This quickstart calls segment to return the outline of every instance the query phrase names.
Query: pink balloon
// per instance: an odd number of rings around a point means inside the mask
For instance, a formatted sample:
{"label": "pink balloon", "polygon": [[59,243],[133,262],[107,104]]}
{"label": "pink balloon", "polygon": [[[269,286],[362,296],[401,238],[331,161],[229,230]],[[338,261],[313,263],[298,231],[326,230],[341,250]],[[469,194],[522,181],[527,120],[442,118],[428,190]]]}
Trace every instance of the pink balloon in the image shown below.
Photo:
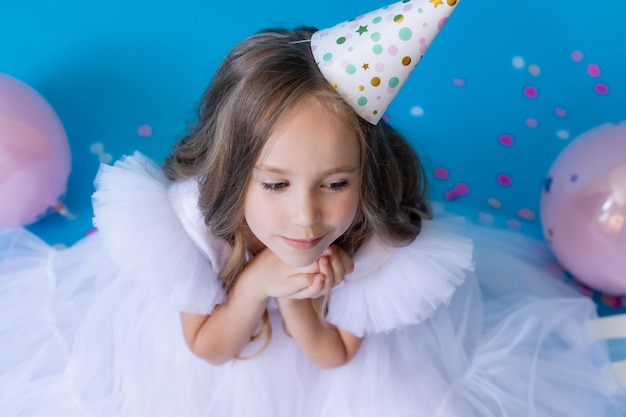
{"label": "pink balloon", "polygon": [[41,217],[52,207],[57,204],[65,193],[71,166],[70,150],[65,131],[56,113],[42,96],[26,84],[10,76],[0,73],[0,228],[11,227],[30,224]]}
{"label": "pink balloon", "polygon": [[585,132],[571,142],[558,156],[550,168],[541,198],[540,216],[545,237],[562,266],[578,279],[593,288],[612,294],[626,294],[626,122],[603,124]]}

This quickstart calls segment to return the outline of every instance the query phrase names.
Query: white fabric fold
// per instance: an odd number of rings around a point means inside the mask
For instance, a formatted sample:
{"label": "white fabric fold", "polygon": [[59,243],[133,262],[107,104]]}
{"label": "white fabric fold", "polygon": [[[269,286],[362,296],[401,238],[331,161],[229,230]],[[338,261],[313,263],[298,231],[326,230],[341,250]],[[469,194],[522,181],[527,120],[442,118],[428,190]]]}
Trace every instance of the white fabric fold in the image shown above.
{"label": "white fabric fold", "polygon": [[416,239],[405,247],[393,248],[377,237],[370,239],[355,255],[355,272],[346,277],[345,283],[332,292],[329,303],[328,321],[359,336],[363,336],[388,331],[410,325],[419,323],[432,316],[439,307],[448,303],[456,288],[463,283],[467,272],[473,268],[471,240],[458,234],[446,231],[445,220],[424,221],[422,232]]}
{"label": "white fabric fold", "polygon": [[[154,295],[167,299],[178,310],[192,313],[207,314],[225,298],[217,275],[220,265],[214,264],[226,256],[227,246],[206,233],[204,244],[197,224],[198,215],[187,211],[194,209],[188,205],[188,199],[176,200],[181,196],[176,185],[171,190],[175,203],[170,199],[170,184],[157,164],[140,153],[122,159],[112,166],[102,165],[96,178],[96,191],[93,196],[94,222],[111,257],[123,273],[128,275]],[[181,186],[189,188],[190,181]],[[216,242],[206,243],[210,238]],[[194,230],[192,235],[187,229]]]}

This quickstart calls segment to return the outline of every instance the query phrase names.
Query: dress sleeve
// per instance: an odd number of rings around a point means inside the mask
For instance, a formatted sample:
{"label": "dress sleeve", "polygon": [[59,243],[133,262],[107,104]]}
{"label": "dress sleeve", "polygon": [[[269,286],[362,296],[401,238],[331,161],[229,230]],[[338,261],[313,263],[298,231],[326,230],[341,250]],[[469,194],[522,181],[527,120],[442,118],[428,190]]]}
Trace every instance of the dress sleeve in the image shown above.
{"label": "dress sleeve", "polygon": [[358,336],[364,336],[388,331],[410,325],[419,323],[432,316],[439,307],[448,303],[458,286],[464,282],[467,272],[473,269],[472,256],[472,243],[469,238],[450,232],[442,220],[431,220],[423,223],[422,231],[415,240],[406,246],[396,247],[389,245],[374,235],[354,256],[355,271],[347,276],[343,284],[339,286],[331,293],[327,318],[329,322]]}
{"label": "dress sleeve", "polygon": [[138,283],[150,293],[172,303],[178,310],[192,313],[209,314],[224,298],[222,287],[217,278],[218,271],[230,254],[228,245],[210,234],[197,207],[198,189],[197,181],[193,179],[171,184],[156,163],[138,152],[131,156],[125,157],[112,166],[102,164],[95,180],[96,191],[93,196],[94,223],[112,260],[119,267],[120,272]]}

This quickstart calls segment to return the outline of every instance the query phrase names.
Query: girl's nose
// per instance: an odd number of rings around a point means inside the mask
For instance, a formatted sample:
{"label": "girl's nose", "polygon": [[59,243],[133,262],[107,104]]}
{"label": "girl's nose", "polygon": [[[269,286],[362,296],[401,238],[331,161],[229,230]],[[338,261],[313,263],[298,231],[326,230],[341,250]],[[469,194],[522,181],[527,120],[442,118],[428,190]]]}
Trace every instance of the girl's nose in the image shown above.
{"label": "girl's nose", "polygon": [[321,214],[321,210],[320,203],[314,192],[308,191],[299,192],[293,207],[293,219],[296,224],[305,227],[309,227],[315,224],[320,220]]}

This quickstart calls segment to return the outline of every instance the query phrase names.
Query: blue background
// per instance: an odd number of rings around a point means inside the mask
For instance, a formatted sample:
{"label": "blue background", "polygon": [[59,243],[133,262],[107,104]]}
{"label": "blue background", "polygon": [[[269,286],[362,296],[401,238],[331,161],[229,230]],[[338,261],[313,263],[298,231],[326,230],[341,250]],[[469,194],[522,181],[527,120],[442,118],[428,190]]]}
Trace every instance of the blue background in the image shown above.
{"label": "blue background", "polygon": [[[387,113],[392,123],[407,135],[422,156],[432,180],[431,198],[477,221],[541,237],[539,221],[540,190],[547,170],[559,153],[574,137],[599,124],[626,120],[626,24],[626,1],[598,2],[575,0],[512,0],[498,2],[463,0]],[[237,41],[264,27],[292,27],[303,24],[324,28],[387,4],[378,0],[297,2],[284,0],[224,2],[186,0],[168,1],[37,1],[3,1],[0,7],[0,71],[18,78],[38,90],[56,110],[66,130],[73,159],[65,203],[75,218],[51,214],[29,228],[51,244],[73,244],[92,228],[90,196],[99,162],[109,163],[138,149],[160,162],[194,116],[195,105],[221,59]],[[618,311],[623,298],[594,293],[602,315]],[[461,183],[470,190],[465,196],[448,193]],[[526,87],[535,87],[539,94],[534,100],[523,95]],[[503,174],[512,179],[511,185],[501,186],[496,179]],[[605,95],[595,91],[599,82],[609,89]],[[587,71],[590,65],[599,67],[600,73]],[[141,134],[142,128],[151,127],[151,135]],[[439,178],[435,173],[446,172],[447,178]],[[504,134],[510,142],[500,142]]]}

